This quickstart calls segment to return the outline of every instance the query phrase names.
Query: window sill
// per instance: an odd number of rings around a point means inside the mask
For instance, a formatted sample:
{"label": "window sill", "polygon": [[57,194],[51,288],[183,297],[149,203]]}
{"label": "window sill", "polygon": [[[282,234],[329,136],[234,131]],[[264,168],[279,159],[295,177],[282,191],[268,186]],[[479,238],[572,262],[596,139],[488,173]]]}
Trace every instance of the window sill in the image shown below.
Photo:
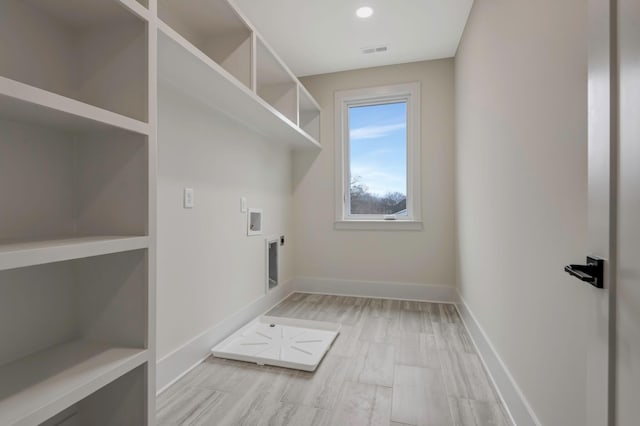
{"label": "window sill", "polygon": [[422,221],[404,220],[339,220],[335,222],[335,230],[368,230],[375,231],[379,230],[384,231],[421,231],[423,227]]}

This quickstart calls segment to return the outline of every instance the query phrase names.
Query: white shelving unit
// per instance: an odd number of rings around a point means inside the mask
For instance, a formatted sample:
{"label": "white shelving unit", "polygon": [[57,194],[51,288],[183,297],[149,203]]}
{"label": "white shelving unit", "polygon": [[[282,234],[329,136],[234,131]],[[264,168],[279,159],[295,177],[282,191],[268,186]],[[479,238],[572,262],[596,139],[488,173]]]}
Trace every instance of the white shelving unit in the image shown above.
{"label": "white shelving unit", "polygon": [[54,0],[3,0],[0,16],[0,192],[0,348],[0,425],[110,426],[155,424],[155,231],[157,99],[158,84],[169,85],[183,94],[198,99],[204,108],[221,111],[275,144],[283,144],[294,150],[318,149],[320,107],[247,20],[226,0]]}
{"label": "white shelving unit", "polygon": [[0,17],[0,136],[0,286],[0,425],[91,425],[152,424],[155,416],[155,323],[154,300],[155,213],[152,201],[155,196],[155,119],[152,115],[156,84],[151,71],[156,62],[152,54],[152,26],[147,1],[125,0],[4,0]]}
{"label": "white shelving unit", "polygon": [[193,0],[179,1],[159,0],[158,69],[160,84],[167,84],[186,95],[199,100],[203,105],[221,112],[247,127],[263,135],[275,143],[282,143],[295,150],[320,149],[319,141],[298,124],[299,107],[298,91],[301,84],[257,33],[251,24],[227,0],[210,0],[204,5],[201,1]]}

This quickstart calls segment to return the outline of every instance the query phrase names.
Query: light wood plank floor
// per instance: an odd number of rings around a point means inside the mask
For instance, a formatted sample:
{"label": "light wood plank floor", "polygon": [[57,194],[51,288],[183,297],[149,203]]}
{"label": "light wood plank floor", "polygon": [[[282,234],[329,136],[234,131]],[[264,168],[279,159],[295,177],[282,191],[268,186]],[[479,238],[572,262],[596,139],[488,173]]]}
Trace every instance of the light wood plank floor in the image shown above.
{"label": "light wood plank floor", "polygon": [[511,425],[453,305],[431,303],[295,293],[270,311],[268,315],[342,323],[341,333],[315,373],[210,358],[160,395],[157,404],[158,425],[411,425],[475,425],[480,426]]}

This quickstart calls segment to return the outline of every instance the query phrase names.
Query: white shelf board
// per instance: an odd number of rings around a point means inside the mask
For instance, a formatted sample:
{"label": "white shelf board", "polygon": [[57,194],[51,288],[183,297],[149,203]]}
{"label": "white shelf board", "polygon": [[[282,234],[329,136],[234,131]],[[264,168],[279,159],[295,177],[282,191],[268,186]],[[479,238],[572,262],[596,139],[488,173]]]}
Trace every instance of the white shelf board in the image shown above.
{"label": "white shelf board", "polygon": [[128,236],[89,236],[85,237],[66,238],[32,241],[0,242],[0,270],[16,268],[69,260],[147,248],[149,244],[149,238],[145,236],[132,237]]}
{"label": "white shelf board", "polygon": [[141,349],[121,348],[79,340],[62,344],[0,367],[0,425],[34,425],[42,422],[66,408],[76,403],[97,390],[149,360],[147,350]]}
{"label": "white shelf board", "polygon": [[320,144],[286,117],[238,81],[234,77],[163,22],[158,21],[158,71],[161,83],[167,83],[186,95],[192,97],[232,118],[241,124],[272,140],[289,146],[293,149],[321,149]]}
{"label": "white shelf board", "polygon": [[114,127],[146,135],[149,135],[149,125],[143,122],[75,100],[0,76],[0,118],[35,124],[46,125],[71,130],[89,130],[109,128]]}

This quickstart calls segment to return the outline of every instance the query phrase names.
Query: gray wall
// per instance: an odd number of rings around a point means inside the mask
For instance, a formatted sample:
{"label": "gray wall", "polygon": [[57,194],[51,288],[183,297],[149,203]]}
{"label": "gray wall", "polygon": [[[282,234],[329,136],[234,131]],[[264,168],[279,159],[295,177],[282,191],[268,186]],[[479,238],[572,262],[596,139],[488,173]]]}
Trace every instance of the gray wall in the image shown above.
{"label": "gray wall", "polygon": [[456,161],[458,228],[458,285],[462,297],[486,333],[541,423],[547,425],[585,425],[585,371],[586,367],[585,286],[563,273],[563,264],[584,261],[587,236],[587,109],[586,2],[576,0],[521,2],[502,0],[476,0],[456,58],[455,69],[456,99]]}
{"label": "gray wall", "polygon": [[[265,293],[265,237],[272,235],[292,235],[291,155],[287,150],[247,130],[224,116],[161,86],[159,103],[158,225],[157,336],[158,359],[162,358],[256,300]],[[263,209],[263,235],[247,237],[247,214],[240,211],[240,196],[247,196],[248,206]],[[280,248],[280,282],[284,283],[292,279],[292,238],[287,238],[288,244]],[[183,187],[192,187],[195,191],[195,208],[183,209]]]}
{"label": "gray wall", "polygon": [[[321,142],[323,149],[308,167],[300,167],[294,177],[294,210],[296,247],[295,276],[327,279],[395,282],[454,286],[454,239],[453,128],[453,59],[445,59],[319,75],[300,79],[322,107],[321,126]],[[423,231],[367,231],[335,230],[334,153],[334,91],[410,82],[421,81],[421,101],[422,163],[421,178]]]}

